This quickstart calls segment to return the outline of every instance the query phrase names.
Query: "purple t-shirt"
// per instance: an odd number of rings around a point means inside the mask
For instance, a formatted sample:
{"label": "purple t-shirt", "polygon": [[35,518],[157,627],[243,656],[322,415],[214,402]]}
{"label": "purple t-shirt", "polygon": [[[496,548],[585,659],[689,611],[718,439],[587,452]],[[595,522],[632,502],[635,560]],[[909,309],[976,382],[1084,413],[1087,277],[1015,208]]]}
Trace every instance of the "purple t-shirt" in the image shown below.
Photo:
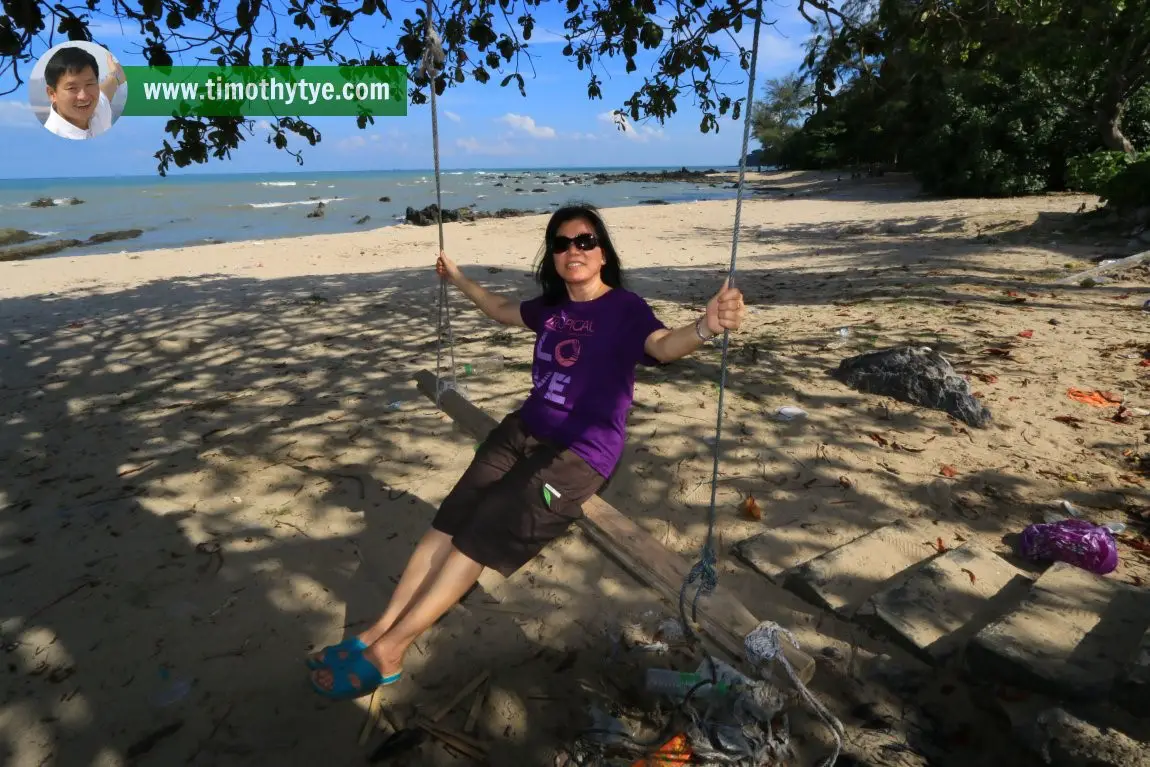
{"label": "purple t-shirt", "polygon": [[546,306],[541,296],[521,303],[520,308],[525,325],[536,333],[532,371],[532,391],[519,413],[527,430],[538,439],[551,441],[571,450],[604,477],[609,477],[621,455],[625,440],[625,426],[633,398],[636,364],[657,365],[657,361],[644,352],[644,343],[652,332],[665,327],[639,295],[616,287],[593,301],[575,302],[566,298],[556,305]]}

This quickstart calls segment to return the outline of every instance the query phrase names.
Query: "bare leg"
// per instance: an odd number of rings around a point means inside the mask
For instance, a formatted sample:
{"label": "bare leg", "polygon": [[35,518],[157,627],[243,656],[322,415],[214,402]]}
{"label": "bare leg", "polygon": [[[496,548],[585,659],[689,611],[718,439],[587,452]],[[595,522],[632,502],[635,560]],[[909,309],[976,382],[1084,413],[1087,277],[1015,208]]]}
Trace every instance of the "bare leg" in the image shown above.
{"label": "bare leg", "polygon": [[[401,671],[403,655],[414,640],[431,626],[455,604],[478,579],[483,570],[483,565],[467,557],[452,546],[441,567],[431,575],[429,584],[392,626],[364,651],[364,657],[386,675]],[[313,673],[313,679],[323,688],[330,689],[333,679],[329,669],[321,669]],[[348,680],[357,687],[359,680],[350,675]]]}
{"label": "bare leg", "polygon": [[[452,539],[449,535],[432,528],[421,539],[415,548],[407,564],[384,613],[376,622],[357,636],[365,644],[370,645],[381,637],[395,622],[424,587],[430,584],[432,574],[438,571],[449,554],[453,550]],[[322,652],[313,656],[317,662],[322,662]]]}

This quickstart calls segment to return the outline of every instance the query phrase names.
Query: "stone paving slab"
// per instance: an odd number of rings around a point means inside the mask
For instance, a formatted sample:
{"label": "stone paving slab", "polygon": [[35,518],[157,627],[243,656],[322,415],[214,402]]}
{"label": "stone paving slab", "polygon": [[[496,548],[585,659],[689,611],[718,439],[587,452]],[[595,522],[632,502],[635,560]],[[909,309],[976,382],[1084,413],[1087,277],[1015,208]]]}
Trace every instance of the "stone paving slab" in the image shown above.
{"label": "stone paving slab", "polygon": [[1032,582],[1023,572],[989,550],[971,542],[951,550],[929,562],[905,581],[877,593],[871,600],[875,615],[882,624],[903,638],[923,655],[934,661],[941,661],[962,647],[988,622],[1015,605],[1025,596]]}
{"label": "stone paving slab", "polygon": [[1150,623],[1150,592],[1104,576],[1098,576],[1068,564],[1056,562],[1035,583],[1026,599],[1015,609],[982,629],[968,646],[966,658],[972,673],[1056,696],[1090,699],[1108,695],[1125,672]]}
{"label": "stone paving slab", "polygon": [[890,579],[938,553],[932,542],[942,535],[945,528],[928,523],[899,520],[845,544],[794,569],[786,578],[786,585],[806,599],[850,618],[876,592],[884,587]]}

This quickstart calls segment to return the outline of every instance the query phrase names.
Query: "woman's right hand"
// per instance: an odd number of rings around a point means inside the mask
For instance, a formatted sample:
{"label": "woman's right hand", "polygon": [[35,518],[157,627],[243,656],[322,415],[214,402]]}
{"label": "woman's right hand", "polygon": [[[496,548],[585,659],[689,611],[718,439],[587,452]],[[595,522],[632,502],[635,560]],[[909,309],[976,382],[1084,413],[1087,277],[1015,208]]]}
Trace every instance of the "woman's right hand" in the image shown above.
{"label": "woman's right hand", "polygon": [[462,275],[458,267],[451,259],[446,256],[445,252],[441,251],[436,263],[436,271],[441,279],[445,279],[454,286]]}

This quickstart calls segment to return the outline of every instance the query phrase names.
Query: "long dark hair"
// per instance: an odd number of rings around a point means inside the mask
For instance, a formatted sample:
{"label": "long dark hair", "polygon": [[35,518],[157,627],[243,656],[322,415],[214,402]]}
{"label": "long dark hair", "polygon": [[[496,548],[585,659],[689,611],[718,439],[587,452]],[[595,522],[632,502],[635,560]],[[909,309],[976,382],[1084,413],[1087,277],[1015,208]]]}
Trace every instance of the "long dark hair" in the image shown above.
{"label": "long dark hair", "polygon": [[555,265],[552,249],[552,244],[559,228],[566,222],[577,219],[584,219],[591,223],[600,247],[605,257],[605,263],[600,274],[603,282],[613,288],[622,288],[624,283],[620,259],[611,240],[605,223],[595,207],[585,203],[574,203],[557,210],[553,213],[546,227],[544,241],[535,272],[535,278],[542,290],[544,301],[548,305],[558,303],[568,296],[565,282],[559,275]]}

